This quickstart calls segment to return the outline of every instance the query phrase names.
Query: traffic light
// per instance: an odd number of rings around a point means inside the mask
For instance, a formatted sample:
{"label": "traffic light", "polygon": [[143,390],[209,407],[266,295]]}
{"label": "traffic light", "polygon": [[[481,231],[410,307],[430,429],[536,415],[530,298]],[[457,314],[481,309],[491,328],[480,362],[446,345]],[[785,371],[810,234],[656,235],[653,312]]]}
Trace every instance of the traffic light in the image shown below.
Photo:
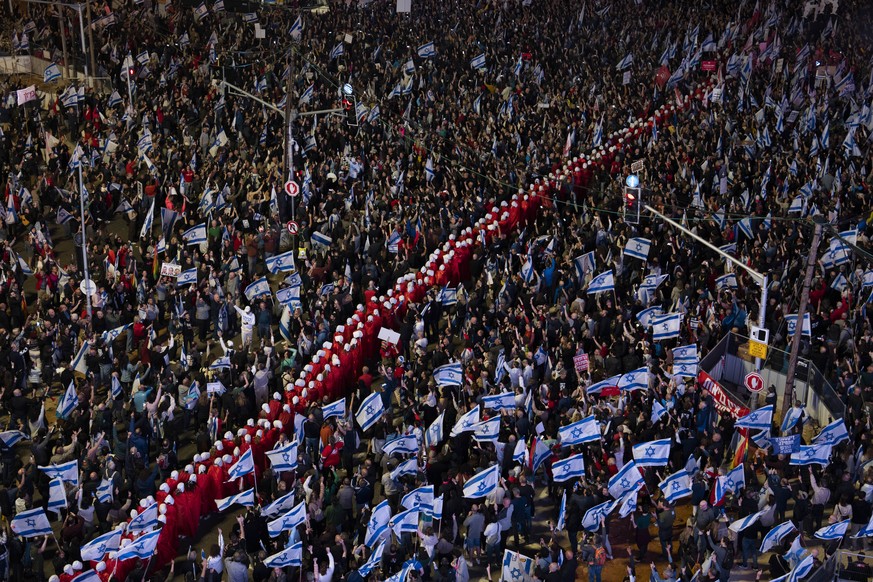
{"label": "traffic light", "polygon": [[345,112],[347,124],[351,127],[358,127],[357,108],[357,101],[352,84],[347,83],[342,86],[342,106]]}
{"label": "traffic light", "polygon": [[624,221],[631,224],[638,224],[640,219],[641,199],[641,188],[637,188],[625,187],[624,196]]}
{"label": "traffic light", "polygon": [[136,70],[133,66],[128,69],[128,73],[130,78],[134,78],[136,74]]}

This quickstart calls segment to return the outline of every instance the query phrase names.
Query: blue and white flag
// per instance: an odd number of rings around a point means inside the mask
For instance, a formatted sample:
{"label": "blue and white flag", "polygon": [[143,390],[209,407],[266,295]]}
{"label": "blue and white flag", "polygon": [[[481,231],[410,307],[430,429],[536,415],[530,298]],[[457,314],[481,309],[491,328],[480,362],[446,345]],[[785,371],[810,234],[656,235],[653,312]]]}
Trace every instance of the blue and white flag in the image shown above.
{"label": "blue and white flag", "polygon": [[96,497],[98,502],[103,503],[112,503],[114,499],[114,488],[113,481],[108,479],[102,479],[95,492]]}
{"label": "blue and white flag", "polygon": [[647,390],[649,383],[649,371],[647,367],[642,367],[622,375],[617,385],[620,390],[629,392],[637,390]]}
{"label": "blue and white flag", "polygon": [[320,245],[324,247],[330,247],[332,244],[332,238],[324,234],[319,231],[314,231],[311,237],[312,244],[316,245]]}
{"label": "blue and white flag", "polygon": [[436,298],[444,307],[448,307],[457,304],[458,300],[458,288],[449,288],[446,286],[439,290]]}
{"label": "blue and white flag", "polygon": [[265,453],[270,462],[271,466],[276,473],[296,470],[298,463],[298,442],[296,440],[280,448],[269,451]]}
{"label": "blue and white flag", "polygon": [[183,240],[185,240],[187,245],[201,244],[206,242],[207,238],[207,230],[204,222],[185,231],[182,235]]}
{"label": "blue and white flag", "polygon": [[716,284],[717,290],[728,289],[737,289],[738,287],[737,276],[733,273],[728,273],[728,274],[721,276],[716,279]]}
{"label": "blue and white flag", "polygon": [[627,242],[624,249],[624,255],[632,257],[645,261],[646,261],[651,248],[651,241],[648,239],[638,237],[634,238],[630,238]]}
{"label": "blue and white flag", "polygon": [[417,488],[404,496],[401,501],[401,506],[408,509],[418,509],[429,512],[433,510],[434,494],[434,485],[428,485]]}
{"label": "blue and white flag", "polygon": [[558,430],[559,436],[562,446],[571,446],[600,440],[601,436],[599,426],[594,416],[592,415],[581,420],[566,426],[561,426]]}
{"label": "blue and white flag", "polygon": [[474,430],[474,426],[480,422],[480,406],[478,405],[463,415],[458,420],[449,435],[453,437],[466,432]]}
{"label": "blue and white flag", "polygon": [[426,447],[432,447],[443,441],[444,436],[443,432],[444,416],[444,412],[442,412],[427,429],[424,434],[424,443]]}
{"label": "blue and white flag", "polygon": [[789,465],[802,466],[815,464],[824,465],[828,465],[830,461],[830,457],[832,450],[832,445],[821,444],[821,445],[801,446],[799,451],[791,455]]}
{"label": "blue and white flag", "polygon": [[228,481],[244,477],[244,476],[254,472],[254,467],[252,449],[248,448],[240,457],[228,470]]}
{"label": "blue and white flag", "polygon": [[253,301],[258,298],[267,295],[271,295],[271,290],[268,282],[265,277],[261,277],[248,285],[244,292],[245,295],[249,301]]}
{"label": "blue and white flag", "polygon": [[660,401],[656,399],[652,404],[652,411],[650,417],[650,421],[654,424],[658,422],[667,413],[667,409],[662,405]]}
{"label": "blue and white flag", "polygon": [[636,318],[640,323],[643,327],[647,328],[651,326],[651,321],[653,317],[663,314],[663,310],[660,306],[656,306],[645,309],[636,314]]}
{"label": "blue and white flag", "polygon": [[344,418],[346,414],[345,399],[341,398],[335,402],[322,407],[323,420],[333,417]]}
{"label": "blue and white flag", "polygon": [[[75,371],[85,375],[87,374],[87,368],[85,358],[90,349],[90,342],[86,341],[83,341],[76,355],[71,362],[71,368]],[[75,405],[72,407],[78,406],[78,398],[76,395],[75,400]],[[61,406],[59,402],[59,409]]]}
{"label": "blue and white flag", "polygon": [[[301,285],[294,285],[294,286],[283,288],[276,291],[276,298],[279,303],[285,306],[290,306],[292,310],[301,306],[300,295]],[[280,323],[280,332],[282,327]],[[289,324],[290,322],[290,316],[289,318]]]}
{"label": "blue and white flag", "polygon": [[846,519],[846,520],[823,527],[815,532],[814,537],[824,540],[836,540],[844,537],[852,519]]}
{"label": "blue and white flag", "polygon": [[559,461],[555,461],[552,465],[553,480],[556,482],[564,482],[568,480],[585,476],[584,457],[583,453],[578,453]]}
{"label": "blue and white flag", "polygon": [[522,279],[525,283],[529,283],[533,280],[535,273],[532,255],[528,255],[526,260],[521,268],[520,275]]}
{"label": "blue and white flag", "polygon": [[614,281],[614,276],[613,271],[610,270],[596,276],[589,284],[587,290],[587,294],[595,294],[603,292],[614,291],[615,286]]}
{"label": "blue and white flag", "polygon": [[467,498],[480,498],[489,495],[497,486],[500,474],[499,466],[495,464],[471,477],[463,486],[463,496]]}
{"label": "blue and white flag", "polygon": [[231,368],[231,364],[229,356],[223,356],[214,361],[209,367],[210,370],[228,369]]}
{"label": "blue and white flag", "polygon": [[373,551],[370,556],[364,564],[357,569],[358,573],[365,579],[371,571],[377,567],[381,567],[381,560],[386,542],[383,539]]}
{"label": "blue and white flag", "polygon": [[[789,314],[785,316],[785,321],[786,323],[788,336],[793,336],[796,330],[796,326],[797,314]],[[802,334],[811,337],[811,319],[809,313],[805,313],[803,319],[803,325]]]}
{"label": "blue and white flag", "polygon": [[253,507],[255,504],[255,498],[254,489],[252,488],[235,495],[232,495],[226,498],[215,500],[218,512],[225,511],[233,505],[237,504],[248,507]]}
{"label": "blue and white flag", "polygon": [[770,429],[772,422],[772,418],[774,410],[774,405],[768,405],[751,412],[737,420],[735,424],[735,428],[744,428],[760,430],[766,430]]}
{"label": "blue and white flag", "polygon": [[47,535],[53,535],[53,531],[46,515],[42,508],[38,508],[18,513],[12,520],[10,524],[12,531],[22,537],[27,538],[37,537]]}
{"label": "blue and white flag", "polygon": [[659,486],[667,501],[674,504],[683,497],[691,495],[692,491],[691,486],[691,475],[684,469],[672,474],[662,481]]}
{"label": "blue and white flag", "polygon": [[499,415],[474,425],[473,430],[474,433],[473,438],[478,442],[489,442],[496,443],[499,437],[501,419]]}
{"label": "blue and white flag", "polygon": [[49,497],[46,509],[49,511],[60,514],[61,510],[67,508],[67,501],[64,483],[61,479],[55,478],[50,481],[49,486]]}
{"label": "blue and white flag", "polygon": [[246,23],[254,23],[258,22],[258,14],[254,12],[250,12],[252,13],[244,13],[243,16],[243,21]]}
{"label": "blue and white flag", "polygon": [[461,386],[463,382],[463,374],[462,367],[460,362],[454,362],[440,366],[433,371],[433,377],[438,386]]}
{"label": "blue and white flag", "polygon": [[207,16],[209,11],[205,3],[206,2],[201,2],[194,10],[194,14],[198,21],[202,20],[206,16]]}
{"label": "blue and white flag", "polygon": [[630,67],[633,63],[633,53],[629,53],[616,65],[616,70],[621,71]]}
{"label": "blue and white flag", "polygon": [[108,552],[118,551],[124,528],[119,527],[99,536],[81,547],[80,552],[82,561],[99,561],[103,559]]}
{"label": "blue and white flag", "polygon": [[581,522],[583,528],[587,531],[594,532],[600,529],[600,524],[603,519],[605,519],[615,506],[614,501],[606,501],[587,510]]}
{"label": "blue and white flag", "polygon": [[289,272],[295,270],[294,251],[293,249],[286,252],[267,258],[265,262],[268,270],[272,273]]}
{"label": "blue and white flag", "polygon": [[792,531],[796,531],[796,527],[793,522],[789,520],[771,529],[764,537],[759,551],[763,554],[769,551],[774,547],[782,543],[783,539]]}
{"label": "blue and white flag", "polygon": [[762,510],[730,523],[729,528],[732,532],[739,533],[746,529],[758,521],[765,512],[766,511]]}
{"label": "blue and white flag", "polygon": [[386,442],[383,448],[383,454],[387,455],[398,454],[416,454],[419,450],[417,438],[413,435],[402,435]]}
{"label": "blue and white flag", "polygon": [[596,268],[596,264],[595,251],[591,251],[574,259],[574,264],[577,273],[577,277],[580,282],[583,280],[586,273],[593,273]]}
{"label": "blue and white flag", "polygon": [[682,313],[669,313],[663,315],[655,316],[651,318],[653,333],[653,340],[658,341],[678,337],[680,333]]}
{"label": "blue and white flag", "polygon": [[486,410],[513,410],[516,408],[515,395],[513,392],[505,392],[497,395],[487,395],[482,397],[482,407]]}
{"label": "blue and white flag", "polygon": [[636,462],[632,460],[624,465],[621,470],[609,479],[608,486],[609,493],[616,499],[621,499],[624,495],[630,491],[638,489],[644,482],[643,478],[638,469]]}
{"label": "blue and white flag", "polygon": [[653,294],[654,292],[670,275],[650,275],[645,277],[638,290],[638,297],[646,304],[649,300],[649,295]]}
{"label": "blue and white flag", "polygon": [[58,478],[66,482],[68,482],[78,486],[79,482],[79,473],[78,461],[77,459],[59,465],[54,463],[50,466],[38,466],[38,469],[44,472],[50,478]]}
{"label": "blue and white flag", "polygon": [[697,368],[699,364],[699,358],[696,344],[690,344],[690,345],[678,347],[672,350],[673,358],[673,372],[674,376],[696,378],[697,376]]}
{"label": "blue and white flag", "polygon": [[132,329],[132,324],[126,324],[101,333],[101,339],[105,342],[110,343],[115,341],[121,334],[126,332]]}
{"label": "blue and white flag", "polygon": [[619,507],[619,517],[624,518],[635,512],[638,506],[638,491],[630,491],[620,500]]}
{"label": "blue and white flag", "polygon": [[79,401],[74,381],[71,380],[70,384],[58,403],[56,414],[58,418],[65,419],[78,407]]}
{"label": "blue and white flag", "polygon": [[818,435],[813,438],[813,443],[819,445],[826,445],[835,446],[844,441],[850,438],[844,420],[841,418],[834,421],[822,429]]}
{"label": "blue and white flag", "polygon": [[52,82],[61,78],[62,74],[59,66],[55,63],[51,63],[45,68],[44,73],[44,83],[48,83]]}
{"label": "blue and white flag", "polygon": [[289,36],[297,41],[299,39],[302,33],[303,29],[302,17],[298,15],[297,19],[294,22],[289,30]]}
{"label": "blue and white flag", "polygon": [[180,286],[197,283],[197,268],[193,268],[180,272],[178,276],[177,275],[176,285]]}
{"label": "blue and white flag", "polygon": [[280,514],[284,514],[294,506],[295,496],[294,490],[293,492],[288,493],[277,499],[261,510],[261,514],[264,516],[269,517]]}
{"label": "blue and white flag", "polygon": [[621,376],[617,375],[591,385],[585,390],[589,394],[600,394],[603,390],[608,389],[617,389]]}
{"label": "blue and white flag", "polygon": [[[716,503],[728,492],[735,494],[741,489],[745,487],[745,472],[744,464],[742,463],[736,467],[725,475],[717,477],[716,488]],[[719,496],[719,488],[721,492]]]}
{"label": "blue and white flag", "polygon": [[366,536],[364,542],[368,547],[374,547],[378,541],[388,530],[388,524],[391,517],[391,507],[387,499],[377,505],[373,510],[369,521],[368,522]]}
{"label": "blue and white flag", "polygon": [[358,423],[363,431],[367,430],[377,422],[381,418],[385,411],[381,394],[374,392],[363,401],[358,411],[355,415]]}
{"label": "blue and white flag", "polygon": [[432,58],[436,56],[435,46],[433,41],[430,41],[418,47],[417,52],[418,56],[424,59],[428,59]]}
{"label": "blue and white flag", "polygon": [[536,473],[537,469],[543,462],[552,457],[552,453],[551,449],[542,438],[534,437],[531,449],[531,454],[532,458],[530,463],[532,471],[532,473]]}
{"label": "blue and white flag", "polygon": [[270,568],[283,568],[287,567],[302,566],[302,559],[303,545],[302,541],[298,541],[290,545],[281,551],[271,556],[267,557],[264,561],[264,565]]}
{"label": "blue and white flag", "polygon": [[332,49],[329,56],[330,60],[333,60],[343,55],[344,55],[344,46],[342,42],[340,42]]}
{"label": "blue and white flag", "polygon": [[400,512],[393,516],[389,520],[389,528],[399,537],[404,533],[413,533],[418,530],[419,512],[419,508],[415,508]]}
{"label": "blue and white flag", "polygon": [[155,502],[143,509],[133,518],[128,522],[127,531],[134,533],[138,532],[149,531],[158,525],[158,504]]}
{"label": "blue and white flag", "polygon": [[471,59],[470,64],[473,69],[484,69],[486,65],[486,56],[484,52]]}
{"label": "blue and white flag", "polygon": [[116,560],[121,561],[134,558],[145,559],[150,559],[155,552],[161,530],[156,530],[140,537],[133,542],[124,547],[119,549],[116,555]]}
{"label": "blue and white flag", "polygon": [[633,446],[633,457],[638,467],[653,466],[666,466],[669,460],[671,439],[660,440],[641,443]]}
{"label": "blue and white flag", "polygon": [[559,507],[559,512],[557,521],[555,527],[555,531],[561,531],[565,528],[566,522],[566,498],[567,494],[566,489],[563,493],[561,501]]}
{"label": "blue and white flag", "polygon": [[268,523],[268,534],[273,538],[278,536],[284,531],[296,528],[306,521],[306,501],[302,501],[286,513],[280,517]]}
{"label": "blue and white flag", "polygon": [[0,444],[6,448],[11,448],[22,440],[28,439],[26,434],[17,430],[11,430],[0,433]]}

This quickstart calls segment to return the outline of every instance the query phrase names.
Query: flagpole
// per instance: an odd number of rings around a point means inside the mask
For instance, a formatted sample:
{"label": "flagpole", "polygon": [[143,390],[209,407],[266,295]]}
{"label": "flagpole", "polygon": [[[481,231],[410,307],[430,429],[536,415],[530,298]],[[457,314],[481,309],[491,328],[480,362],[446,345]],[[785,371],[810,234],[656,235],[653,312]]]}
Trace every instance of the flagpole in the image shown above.
{"label": "flagpole", "polygon": [[82,251],[84,275],[85,289],[83,290],[86,297],[86,309],[89,321],[89,325],[91,324],[92,316],[91,283],[89,273],[87,246],[87,240],[85,218],[84,191],[82,168],[83,161],[80,157],[78,164],[79,193],[80,199],[80,208],[82,235]]}
{"label": "flagpole", "polygon": [[141,582],[145,582],[152,559],[154,555],[153,551],[150,555],[145,567],[143,575]]}

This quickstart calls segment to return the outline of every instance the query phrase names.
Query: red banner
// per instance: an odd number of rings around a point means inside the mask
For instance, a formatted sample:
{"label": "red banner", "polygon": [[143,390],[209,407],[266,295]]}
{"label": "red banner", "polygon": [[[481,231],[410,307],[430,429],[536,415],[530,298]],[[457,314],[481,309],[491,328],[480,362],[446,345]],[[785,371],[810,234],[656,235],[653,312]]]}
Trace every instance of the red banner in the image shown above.
{"label": "red banner", "polygon": [[735,401],[724,388],[719,385],[709,374],[702,370],[698,372],[697,382],[712,395],[716,409],[720,412],[728,412],[735,420],[750,413],[750,410]]}
{"label": "red banner", "polygon": [[706,61],[702,61],[701,65],[701,69],[704,71],[715,71],[717,65],[716,61],[712,60],[708,60]]}
{"label": "red banner", "polygon": [[585,371],[589,369],[589,358],[587,354],[583,353],[574,357],[574,365],[577,372]]}

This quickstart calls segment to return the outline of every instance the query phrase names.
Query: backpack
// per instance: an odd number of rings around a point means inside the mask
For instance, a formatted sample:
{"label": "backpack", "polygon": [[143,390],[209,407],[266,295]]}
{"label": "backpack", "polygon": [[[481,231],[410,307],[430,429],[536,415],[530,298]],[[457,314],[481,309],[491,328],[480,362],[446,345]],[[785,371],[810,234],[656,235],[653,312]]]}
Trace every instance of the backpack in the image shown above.
{"label": "backpack", "polygon": [[599,547],[595,550],[594,557],[594,564],[598,566],[604,566],[607,560],[607,553],[604,547]]}

